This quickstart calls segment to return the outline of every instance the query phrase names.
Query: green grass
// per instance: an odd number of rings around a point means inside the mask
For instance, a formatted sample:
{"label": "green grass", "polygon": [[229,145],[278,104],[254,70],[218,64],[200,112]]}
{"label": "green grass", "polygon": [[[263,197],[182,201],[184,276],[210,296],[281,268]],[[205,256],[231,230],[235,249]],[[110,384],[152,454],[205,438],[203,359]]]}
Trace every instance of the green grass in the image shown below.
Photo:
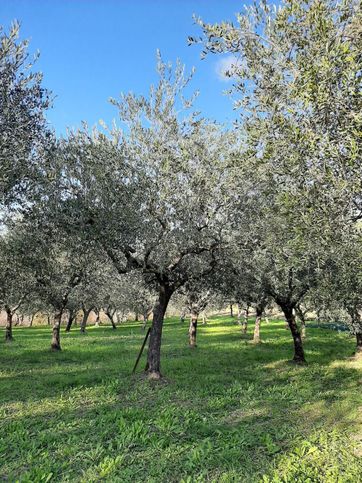
{"label": "green grass", "polygon": [[182,325],[174,319],[167,321],[164,329],[162,371],[166,377],[163,382],[148,382],[141,374],[144,363],[144,355],[137,376],[130,376],[143,336],[138,325],[126,324],[114,331],[109,327],[90,328],[84,337],[75,330],[70,335],[62,333],[62,353],[49,352],[50,330],[45,327],[14,329],[15,342],[8,344],[3,343],[3,330],[0,335],[0,480],[12,482],[82,481],[135,482],[151,481],[156,482],[352,482],[362,482],[362,362],[349,359],[354,347],[354,340],[347,335],[326,330],[310,329],[306,343],[307,367],[297,367],[287,362],[291,355],[291,338],[282,321],[262,326],[263,343],[256,347],[240,335],[240,329],[231,319],[218,317],[199,329],[197,349],[191,351],[187,345],[187,324]]}

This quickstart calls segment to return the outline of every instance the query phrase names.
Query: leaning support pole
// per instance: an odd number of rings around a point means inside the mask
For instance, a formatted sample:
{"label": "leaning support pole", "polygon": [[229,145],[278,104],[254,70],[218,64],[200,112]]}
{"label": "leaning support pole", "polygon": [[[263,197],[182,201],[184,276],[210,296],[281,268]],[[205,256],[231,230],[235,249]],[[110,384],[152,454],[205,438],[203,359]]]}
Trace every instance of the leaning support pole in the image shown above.
{"label": "leaning support pole", "polygon": [[150,327],[147,332],[145,337],[141,348],[135,364],[133,369],[132,374],[134,374],[136,370],[138,364],[143,352],[145,346],[151,330],[151,327]]}

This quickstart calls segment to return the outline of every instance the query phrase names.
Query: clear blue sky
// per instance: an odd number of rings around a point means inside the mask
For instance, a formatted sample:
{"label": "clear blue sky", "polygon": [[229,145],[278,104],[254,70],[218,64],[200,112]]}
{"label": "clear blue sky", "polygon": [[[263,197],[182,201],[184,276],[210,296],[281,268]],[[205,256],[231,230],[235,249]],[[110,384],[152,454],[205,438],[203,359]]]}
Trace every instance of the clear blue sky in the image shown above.
{"label": "clear blue sky", "polygon": [[235,15],[247,1],[223,0],[0,0],[0,23],[7,28],[15,18],[21,22],[21,37],[30,39],[31,52],[40,49],[41,55],[37,68],[44,73],[44,85],[56,95],[54,106],[47,116],[58,133],[64,133],[67,127],[77,127],[82,119],[93,125],[103,118],[107,123],[117,116],[116,109],[108,103],[108,97],[118,97],[120,92],[147,93],[149,85],[157,79],[155,71],[156,49],[159,48],[164,59],[173,61],[179,57],[188,68],[197,67],[192,86],[201,92],[196,106],[206,116],[223,122],[235,118],[230,99],[221,93],[230,85],[217,74],[219,58],[213,55],[205,61],[200,60],[200,46],[187,46],[187,36],[201,33],[193,23],[192,14],[197,14],[207,21],[235,20]]}

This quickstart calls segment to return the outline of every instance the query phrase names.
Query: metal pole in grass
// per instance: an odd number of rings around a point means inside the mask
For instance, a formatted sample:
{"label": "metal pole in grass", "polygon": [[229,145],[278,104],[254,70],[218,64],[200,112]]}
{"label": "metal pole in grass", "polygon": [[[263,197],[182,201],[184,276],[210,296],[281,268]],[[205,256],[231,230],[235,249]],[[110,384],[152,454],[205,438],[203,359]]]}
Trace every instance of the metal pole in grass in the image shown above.
{"label": "metal pole in grass", "polygon": [[150,327],[147,332],[145,337],[141,348],[135,364],[133,369],[132,374],[134,374],[136,370],[138,364],[144,349],[146,343],[150,333],[151,329],[151,327]]}

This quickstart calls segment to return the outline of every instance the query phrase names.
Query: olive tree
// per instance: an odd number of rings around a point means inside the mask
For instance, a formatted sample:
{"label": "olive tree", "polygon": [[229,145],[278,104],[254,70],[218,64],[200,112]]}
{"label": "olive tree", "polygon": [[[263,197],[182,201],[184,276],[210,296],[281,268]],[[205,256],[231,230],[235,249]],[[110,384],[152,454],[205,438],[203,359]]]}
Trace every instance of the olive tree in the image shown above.
{"label": "olive tree", "polygon": [[66,226],[81,230],[85,239],[94,240],[113,263],[119,274],[136,271],[142,274],[146,283],[152,285],[157,292],[157,300],[153,310],[153,319],[148,347],[147,368],[150,377],[159,379],[161,339],[164,316],[172,294],[187,281],[191,274],[201,275],[205,271],[212,270],[216,253],[227,240],[230,207],[236,197],[228,181],[228,166],[230,154],[234,148],[234,137],[216,125],[205,121],[195,114],[181,111],[190,107],[190,101],[184,99],[182,94],[190,79],[184,75],[184,67],[178,63],[175,69],[159,60],[158,69],[160,76],[159,83],[151,88],[148,98],[129,94],[114,102],[118,108],[121,122],[126,126],[124,132],[114,129],[107,133],[83,130],[74,134],[60,146],[52,168],[55,175],[51,194],[54,203],[60,206]]}
{"label": "olive tree", "polygon": [[42,85],[42,74],[33,70],[38,55],[30,56],[28,49],[28,41],[19,39],[19,24],[14,22],[8,32],[0,25],[0,210],[12,206],[17,208],[21,206],[18,202],[24,202],[24,197],[35,186],[43,161],[43,153],[52,135],[46,124],[45,111],[50,107],[50,94]]}

